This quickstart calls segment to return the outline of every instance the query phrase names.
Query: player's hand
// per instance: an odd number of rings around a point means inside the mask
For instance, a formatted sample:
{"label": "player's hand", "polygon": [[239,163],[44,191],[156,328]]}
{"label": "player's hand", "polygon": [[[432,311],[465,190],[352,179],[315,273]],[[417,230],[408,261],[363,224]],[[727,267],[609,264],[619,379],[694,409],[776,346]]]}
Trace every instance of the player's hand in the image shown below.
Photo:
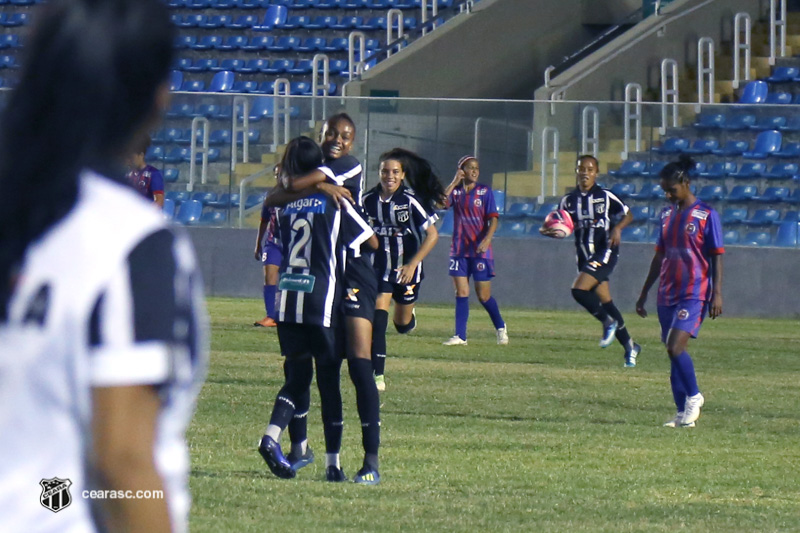
{"label": "player's hand", "polygon": [[612,247],[620,245],[621,241],[621,231],[618,227],[614,227],[611,231],[609,237],[609,245]]}
{"label": "player's hand", "polygon": [[717,318],[717,317],[721,316],[722,312],[722,298],[721,294],[715,294],[712,298],[711,305],[709,311],[709,316],[713,319]]}
{"label": "player's hand", "polygon": [[485,239],[479,243],[476,249],[476,251],[480,254],[481,254],[485,253],[488,249],[490,245],[491,241],[489,239]]}
{"label": "player's hand", "polygon": [[458,185],[463,182],[466,176],[465,172],[461,169],[458,169],[453,179],[453,184],[457,186]]}
{"label": "player's hand", "polygon": [[257,261],[260,261],[261,259],[261,252],[259,247],[256,247],[254,252],[254,256]]}
{"label": "player's hand", "polygon": [[323,182],[317,184],[317,189],[333,200],[338,206],[341,201],[348,201],[352,204],[355,204],[351,193],[348,189],[328,183]]}
{"label": "player's hand", "polygon": [[412,264],[407,264],[395,270],[398,272],[397,279],[399,284],[406,285],[410,283],[413,277],[414,272],[416,269],[416,265]]}
{"label": "player's hand", "polygon": [[547,237],[556,238],[558,234],[558,233],[555,229],[551,228],[547,228],[543,226],[542,225],[539,229],[540,234],[541,234]]}
{"label": "player's hand", "polygon": [[646,295],[639,298],[636,303],[635,309],[637,313],[640,317],[645,318],[648,316],[647,312],[645,308],[645,304],[647,299]]}

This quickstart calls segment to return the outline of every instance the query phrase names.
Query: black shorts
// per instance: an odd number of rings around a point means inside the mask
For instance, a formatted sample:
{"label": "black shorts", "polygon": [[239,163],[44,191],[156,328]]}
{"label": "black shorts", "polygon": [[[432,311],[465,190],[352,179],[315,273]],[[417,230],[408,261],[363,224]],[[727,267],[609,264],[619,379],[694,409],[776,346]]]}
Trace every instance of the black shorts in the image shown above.
{"label": "black shorts", "polygon": [[617,262],[618,254],[614,252],[608,252],[606,253],[593,255],[584,261],[579,255],[578,262],[578,268],[579,272],[584,272],[594,277],[597,281],[601,283],[608,280],[613,272]]}
{"label": "black shorts", "polygon": [[392,299],[397,303],[407,305],[415,303],[418,300],[421,283],[418,283],[406,285],[391,283],[383,280],[379,280],[378,285],[378,292],[382,294],[385,293],[392,293]]}
{"label": "black shorts", "polygon": [[371,323],[374,318],[377,294],[376,283],[365,283],[356,288],[352,288],[348,287],[343,295],[342,304],[342,313],[347,317],[355,317],[368,319]]}
{"label": "black shorts", "polygon": [[337,333],[338,327],[327,327],[312,325],[278,322],[277,331],[282,355],[286,357],[307,357],[311,356],[321,361],[333,361],[340,357],[344,350],[343,341],[343,336]]}

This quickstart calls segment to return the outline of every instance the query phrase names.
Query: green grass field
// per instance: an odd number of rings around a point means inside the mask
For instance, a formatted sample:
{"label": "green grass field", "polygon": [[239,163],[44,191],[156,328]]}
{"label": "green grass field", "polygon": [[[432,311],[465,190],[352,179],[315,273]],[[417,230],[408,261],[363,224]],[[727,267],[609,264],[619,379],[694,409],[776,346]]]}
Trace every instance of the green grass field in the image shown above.
{"label": "green grass field", "polygon": [[[193,532],[392,531],[606,531],[610,532],[707,531],[734,532],[800,531],[800,331],[796,321],[723,318],[705,323],[699,338],[690,344],[706,405],[695,429],[668,429],[660,425],[675,414],[669,387],[669,365],[653,312],[646,321],[623,309],[631,332],[644,349],[636,369],[624,369],[620,345],[603,350],[597,346],[601,327],[586,313],[504,309],[511,344],[498,347],[488,315],[477,304],[471,309],[469,347],[444,347],[441,343],[452,335],[453,308],[424,306],[418,310],[418,328],[409,336],[388,333],[387,390],[382,396],[381,485],[372,487],[324,482],[324,451],[317,390],[313,389],[309,425],[310,441],[318,460],[289,481],[273,477],[255,450],[283,379],[276,332],[250,326],[264,311],[258,300],[212,299],[209,304],[213,330],[211,368],[189,436],[192,454]],[[361,465],[360,429],[352,386],[345,369],[342,382],[346,422],[342,458],[344,470],[351,477]]]}

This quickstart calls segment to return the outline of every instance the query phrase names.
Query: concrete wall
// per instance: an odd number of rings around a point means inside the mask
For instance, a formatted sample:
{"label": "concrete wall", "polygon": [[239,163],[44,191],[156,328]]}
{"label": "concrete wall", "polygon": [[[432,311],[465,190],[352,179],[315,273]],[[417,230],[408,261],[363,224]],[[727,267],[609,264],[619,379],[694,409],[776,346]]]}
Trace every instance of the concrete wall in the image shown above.
{"label": "concrete wall", "polygon": [[[574,242],[545,239],[512,239],[496,238],[494,246],[497,276],[493,284],[493,293],[502,306],[514,306],[544,309],[577,309],[569,290],[575,274]],[[800,284],[794,277],[800,251],[768,248],[728,247],[724,260],[724,314],[731,316],[774,317],[800,317]],[[207,293],[214,296],[261,297],[263,278],[261,265],[253,258],[256,230],[205,228],[190,228],[204,276]],[[624,313],[631,314],[654,252],[652,244],[623,243],[619,262],[611,281],[614,299]],[[426,275],[420,301],[424,303],[453,303],[452,284],[447,275],[449,238],[444,236],[426,261]],[[650,296],[650,310],[655,311],[655,287]]]}

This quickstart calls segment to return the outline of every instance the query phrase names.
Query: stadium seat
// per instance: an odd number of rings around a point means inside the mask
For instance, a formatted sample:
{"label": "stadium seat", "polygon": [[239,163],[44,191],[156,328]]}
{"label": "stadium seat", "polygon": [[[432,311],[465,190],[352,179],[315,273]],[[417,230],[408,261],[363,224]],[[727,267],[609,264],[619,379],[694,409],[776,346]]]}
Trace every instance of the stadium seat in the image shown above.
{"label": "stadium seat", "polygon": [[655,147],[652,150],[661,154],[672,154],[681,153],[689,147],[689,143],[688,139],[681,137],[671,137],[664,140],[661,146]]}
{"label": "stadium seat", "polygon": [[182,225],[193,225],[198,223],[202,215],[203,207],[202,203],[196,200],[189,200],[180,204],[177,214],[175,216],[175,220]]}
{"label": "stadium seat", "polygon": [[630,183],[616,183],[610,188],[611,192],[615,194],[619,199],[625,199],[629,197],[636,192],[636,188],[634,184]]}
{"label": "stadium seat", "polygon": [[184,71],[192,66],[192,60],[189,58],[179,58],[175,60],[174,69],[180,71]]}
{"label": "stadium seat", "polygon": [[217,46],[217,50],[224,51],[235,51],[240,49],[248,43],[248,40],[246,36],[236,34],[238,35],[231,35],[225,38],[222,43]]}
{"label": "stadium seat", "polygon": [[314,8],[314,0],[290,0],[285,4],[288,9],[292,10],[307,9]]}
{"label": "stadium seat", "polygon": [[258,91],[258,82],[251,80],[237,80],[233,85],[230,90],[231,92],[238,93],[252,93]]}
{"label": "stadium seat", "polygon": [[753,185],[736,185],[731,191],[727,199],[728,202],[750,202],[757,194],[757,188]]}
{"label": "stadium seat", "polygon": [[756,116],[750,113],[741,113],[728,117],[725,122],[725,123],[720,126],[721,129],[731,131],[739,131],[748,129],[755,124]]}
{"label": "stadium seat", "polygon": [[330,25],[329,28],[335,30],[349,30],[354,28],[363,23],[363,17],[353,16],[343,16],[335,22]]}
{"label": "stadium seat", "polygon": [[239,194],[235,193],[231,194],[227,193],[224,193],[218,196],[217,201],[209,202],[208,206],[217,209],[226,209],[232,207],[238,207],[239,201]]}
{"label": "stadium seat", "polygon": [[769,92],[764,103],[768,105],[776,104],[783,105],[791,104],[793,99],[793,94],[786,92]]}
{"label": "stadium seat", "polygon": [[762,162],[748,162],[742,164],[738,171],[729,175],[729,177],[739,180],[751,180],[763,177],[766,172],[766,164]]}
{"label": "stadium seat", "polygon": [[170,108],[167,110],[166,115],[169,118],[177,118],[190,117],[194,115],[194,107],[192,104],[184,102],[185,103],[176,103],[171,104]]}
{"label": "stadium seat", "polygon": [[28,13],[16,12],[8,13],[8,14],[4,19],[0,19],[0,25],[7,27],[17,27],[27,25],[29,21],[29,17]]}
{"label": "stadium seat", "polygon": [[237,17],[230,23],[225,27],[232,29],[247,29],[251,28],[259,23],[259,18],[255,15],[249,14],[247,15],[241,15]]}
{"label": "stadium seat", "polygon": [[207,9],[211,7],[211,0],[187,0],[185,7],[191,9]]}
{"label": "stadium seat", "polygon": [[303,24],[303,28],[313,30],[323,30],[329,28],[331,24],[335,24],[338,20],[336,16],[324,15],[315,16],[304,25]]}
{"label": "stadium seat", "polygon": [[145,153],[145,161],[151,162],[162,161],[164,157],[164,151],[163,147],[159,146],[149,146]]}
{"label": "stadium seat", "polygon": [[339,74],[346,75],[348,67],[348,63],[347,60],[341,59],[334,59],[329,61],[329,74],[334,75]]}
{"label": "stadium seat", "polygon": [[800,142],[789,142],[782,146],[780,150],[771,154],[773,157],[784,158],[800,158]]}
{"label": "stadium seat", "polygon": [[645,242],[647,239],[647,231],[645,227],[641,226],[628,226],[623,229],[621,235],[623,241],[630,242]]}
{"label": "stadium seat", "polygon": [[339,0],[312,0],[313,8],[321,10],[331,9],[335,9],[339,7]]}
{"label": "stadium seat", "polygon": [[262,69],[262,72],[272,75],[276,75],[285,73],[287,69],[294,66],[294,60],[286,59],[275,59],[266,67]]}
{"label": "stadium seat", "polygon": [[363,22],[356,26],[356,29],[363,31],[375,31],[386,28],[386,16],[374,16],[366,19]]}
{"label": "stadium seat", "polygon": [[257,58],[246,60],[244,65],[240,66],[237,70],[237,72],[244,73],[257,73],[264,72],[270,65],[269,59]]}
{"label": "stadium seat", "polygon": [[186,147],[182,147],[178,146],[173,148],[164,154],[163,160],[167,163],[173,164],[177,164],[183,162],[185,157],[188,161],[190,149]]}
{"label": "stadium seat", "polygon": [[727,194],[726,188],[722,185],[704,185],[697,194],[697,198],[705,202],[713,202],[723,200]]}
{"label": "stadium seat", "polygon": [[13,55],[0,55],[0,69],[15,69],[19,66],[16,61],[16,57]]}
{"label": "stadium seat", "polygon": [[787,117],[783,116],[761,116],[763,117],[758,117],[755,124],[750,128],[756,130],[778,130],[787,123]]}
{"label": "stadium seat", "polygon": [[176,70],[172,70],[170,73],[169,83],[170,85],[170,91],[176,91],[180,90],[180,88],[183,82],[183,72]]}
{"label": "stadium seat", "polygon": [[765,102],[769,91],[768,85],[765,81],[758,80],[747,83],[738,102],[738,103],[749,104],[757,104]]}
{"label": "stadium seat", "polygon": [[199,28],[208,29],[217,29],[225,27],[233,21],[233,17],[231,15],[223,14],[219,14],[217,15],[212,15],[207,17],[206,21],[198,25]]}
{"label": "stadium seat", "polygon": [[[256,129],[250,129],[247,135],[249,144],[255,144],[259,142],[260,138],[260,130]],[[237,144],[242,146],[243,142],[243,132],[239,131],[237,134]]]}
{"label": "stadium seat", "polygon": [[165,197],[162,208],[162,212],[167,219],[171,219],[175,216],[176,207],[175,202],[171,199]]}
{"label": "stadium seat", "polygon": [[779,127],[779,130],[785,133],[792,132],[800,132],[800,113],[792,113],[787,117],[787,121],[783,126]]}
{"label": "stadium seat", "polygon": [[683,150],[683,152],[692,155],[699,155],[708,154],[719,147],[719,139],[697,139],[692,142],[690,147]]}
{"label": "stadium seat", "polygon": [[194,72],[199,73],[208,71],[213,70],[218,67],[219,63],[218,59],[214,58],[199,58],[194,60],[190,66],[184,68],[183,70],[190,72]]}
{"label": "stadium seat", "polygon": [[210,226],[223,226],[226,222],[226,215],[221,211],[210,211],[202,214],[198,223],[199,225]]}
{"label": "stadium seat", "polygon": [[776,130],[767,130],[759,133],[757,137],[752,151],[745,151],[741,156],[747,159],[764,159],[773,153],[779,151],[782,143],[782,134]]}
{"label": "stadium seat", "polygon": [[223,38],[218,35],[206,35],[201,38],[193,45],[190,47],[194,50],[201,51],[205,51],[215,49],[219,45],[223,44]]}
{"label": "stadium seat", "polygon": [[609,170],[609,174],[616,177],[632,177],[641,175],[646,169],[647,165],[646,161],[630,160],[625,160],[618,170]]}
{"label": "stadium seat", "polygon": [[162,173],[164,181],[168,183],[174,183],[178,181],[180,173],[178,168],[167,168]]}
{"label": "stadium seat", "polygon": [[777,187],[773,186],[766,188],[763,194],[754,198],[754,201],[765,203],[780,203],[790,196],[790,189],[787,187]]}
{"label": "stadium seat", "polygon": [[743,224],[750,226],[771,226],[779,221],[780,217],[780,211],[776,209],[759,209],[755,211],[752,218],[742,221]]}
{"label": "stadium seat", "polygon": [[338,37],[336,38],[332,38],[328,40],[324,47],[320,47],[320,51],[328,53],[338,52],[347,50],[349,45],[348,43],[348,39],[343,37]]}
{"label": "stadium seat", "polygon": [[526,230],[526,226],[524,222],[518,221],[507,221],[501,223],[500,228],[496,231],[496,235],[502,237],[520,237],[525,235]]}
{"label": "stadium seat", "polygon": [[256,206],[263,204],[263,201],[266,195],[264,194],[255,193],[247,196],[245,200],[245,208],[250,209]]}
{"label": "stadium seat", "polygon": [[209,92],[226,92],[231,90],[235,83],[235,76],[233,72],[226,70],[218,72],[213,76],[208,89]]}
{"label": "stadium seat", "polygon": [[[299,59],[291,68],[287,68],[286,72],[291,75],[301,76],[313,73],[312,72],[312,59]],[[309,87],[309,94],[310,92],[310,85]]]}
{"label": "stadium seat", "polygon": [[651,184],[646,184],[641,187],[638,193],[630,194],[630,199],[638,201],[647,201],[659,199],[666,197],[665,196],[664,192],[659,183],[649,183]]}
{"label": "stadium seat", "polygon": [[764,231],[760,232],[749,232],[743,237],[742,242],[744,245],[755,246],[768,246],[771,242],[771,236],[769,232]]}
{"label": "stadium seat", "polygon": [[[533,213],[528,215],[531,219],[538,221],[544,221],[548,214],[554,210],[558,209],[559,203],[543,203]],[[509,212],[511,209],[509,207]]]}
{"label": "stadium seat", "polygon": [[449,209],[444,212],[443,216],[440,214],[442,221],[438,229],[439,233],[443,235],[452,235],[453,229],[453,209]]}
{"label": "stadium seat", "polygon": [[764,177],[770,180],[786,180],[791,179],[800,173],[800,168],[797,163],[779,163],[772,166],[769,171],[764,174]]}
{"label": "stadium seat", "polygon": [[534,203],[528,202],[515,202],[510,205],[508,210],[504,216],[511,218],[518,217],[523,217],[532,216],[536,212],[536,208]]}
{"label": "stadium seat", "polygon": [[715,113],[702,113],[698,115],[697,120],[693,123],[693,127],[700,130],[719,129],[726,123],[726,116],[722,113],[713,112]]}
{"label": "stadium seat", "polygon": [[291,36],[281,36],[276,39],[273,43],[267,46],[267,50],[275,52],[287,52],[293,50],[302,43],[299,37]]}
{"label": "stadium seat", "polygon": [[194,28],[207,21],[207,16],[204,14],[188,14],[183,16],[180,23],[176,23],[177,26],[181,28]]}
{"label": "stadium seat", "polygon": [[775,238],[775,245],[783,247],[798,247],[798,221],[787,221],[779,224],[777,230]]}
{"label": "stadium seat", "polygon": [[272,97],[265,96],[251,99],[249,114],[249,121],[258,121],[268,117],[273,116],[274,108],[274,101]]}
{"label": "stadium seat", "polygon": [[718,162],[713,164],[705,171],[700,172],[699,177],[707,179],[723,179],[728,175],[737,171],[737,164],[733,162]]}
{"label": "stadium seat", "polygon": [[197,37],[193,35],[189,35],[181,34],[176,37],[173,43],[173,48],[178,49],[184,49],[191,48],[196,45],[197,41]]}
{"label": "stadium seat", "polygon": [[180,89],[181,91],[190,92],[200,92],[204,91],[205,87],[205,83],[201,80],[188,80],[183,82]]}
{"label": "stadium seat", "polygon": [[722,211],[721,217],[721,221],[723,225],[728,225],[739,224],[743,222],[747,217],[747,208],[727,208]]}
{"label": "stadium seat", "polygon": [[744,140],[729,140],[720,148],[712,150],[713,155],[725,157],[735,157],[740,155],[749,149],[749,143]]}
{"label": "stadium seat", "polygon": [[800,68],[794,67],[778,66],[780,67],[774,67],[770,76],[762,79],[769,83],[788,83],[794,81],[794,79],[800,77]]}
{"label": "stadium seat", "polygon": [[506,195],[504,191],[499,189],[493,191],[493,194],[498,212],[501,215],[505,214],[505,201]]}
{"label": "stadium seat", "polygon": [[216,201],[217,197],[216,193],[206,191],[208,192],[196,192],[191,195],[191,199],[197,201],[201,202],[205,206],[211,202]]}
{"label": "stadium seat", "polygon": [[631,213],[633,217],[633,223],[647,222],[651,217],[652,211],[653,211],[649,205],[643,205],[641,206],[635,206],[630,209]]}
{"label": "stadium seat", "polygon": [[274,26],[283,30],[296,30],[302,28],[304,28],[306,24],[310,23],[310,17],[306,16],[295,15],[293,16],[288,16],[283,22],[278,24]]}
{"label": "stadium seat", "polygon": [[666,166],[667,162],[665,161],[652,161],[646,168],[641,175],[645,177],[658,177],[662,169]]}
{"label": "stadium seat", "polygon": [[197,107],[196,112],[195,110],[196,116],[202,116],[206,118],[224,118],[224,115],[221,115],[221,106],[217,104],[202,104]]}
{"label": "stadium seat", "polygon": [[13,48],[18,48],[22,46],[20,40],[19,35],[15,34],[4,34],[0,36],[0,49]]}
{"label": "stadium seat", "polygon": [[299,52],[314,52],[318,50],[325,45],[326,41],[324,37],[315,36],[306,38],[299,42],[294,49]]}
{"label": "stadium seat", "polygon": [[261,0],[236,0],[237,8],[242,9],[257,9],[265,6]]}
{"label": "stadium seat", "polygon": [[246,61],[242,59],[229,59],[223,59],[220,63],[220,69],[223,71],[237,71],[241,68],[245,66]]}
{"label": "stadium seat", "polygon": [[166,191],[165,198],[171,199],[175,202],[176,206],[186,201],[190,200],[190,193],[186,191]]}
{"label": "stadium seat", "polygon": [[738,230],[726,230],[723,235],[723,245],[738,244],[740,241],[740,235]]}
{"label": "stadium seat", "polygon": [[231,142],[231,130],[221,129],[212,131],[209,135],[209,145],[217,146],[222,145],[229,145]]}
{"label": "stadium seat", "polygon": [[693,167],[689,171],[689,175],[694,178],[699,177],[701,173],[707,171],[707,164],[702,161],[695,161]]}
{"label": "stadium seat", "polygon": [[366,8],[366,0],[341,0],[340,7],[342,9],[346,9],[353,10],[362,9]]}
{"label": "stadium seat", "polygon": [[789,197],[785,198],[784,201],[791,204],[800,204],[800,188],[796,188],[791,191]]}

